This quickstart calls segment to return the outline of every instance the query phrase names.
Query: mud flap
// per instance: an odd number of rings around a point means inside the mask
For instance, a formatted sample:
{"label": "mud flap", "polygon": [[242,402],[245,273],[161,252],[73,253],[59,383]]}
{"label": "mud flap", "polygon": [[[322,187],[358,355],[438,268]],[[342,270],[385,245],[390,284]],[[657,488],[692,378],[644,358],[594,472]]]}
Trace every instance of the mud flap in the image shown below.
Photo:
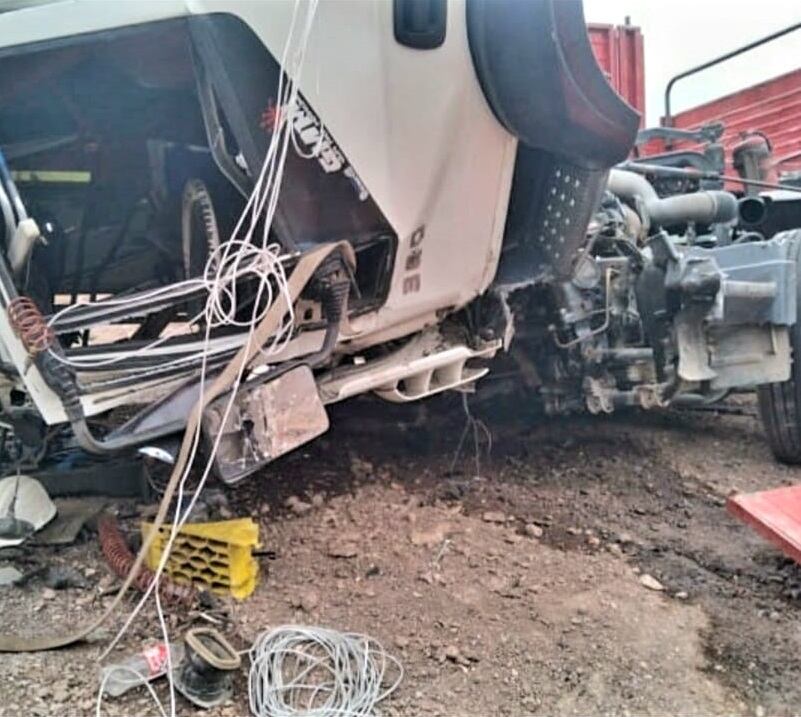
{"label": "mud flap", "polygon": [[500,123],[519,140],[513,184],[505,230],[504,244],[494,284],[501,294],[547,277],[570,278],[575,260],[586,239],[586,229],[605,189],[607,169],[625,158],[633,147],[640,116],[613,91],[596,61],[590,45],[581,0],[469,0],[466,4],[469,46],[480,84],[490,106]]}
{"label": "mud flap", "polygon": [[590,44],[581,0],[469,0],[466,4],[469,45],[480,84],[494,113],[501,123],[526,146],[545,150],[566,158],[579,166],[603,170],[626,158],[634,143],[639,124],[639,115],[610,86],[596,60]]}

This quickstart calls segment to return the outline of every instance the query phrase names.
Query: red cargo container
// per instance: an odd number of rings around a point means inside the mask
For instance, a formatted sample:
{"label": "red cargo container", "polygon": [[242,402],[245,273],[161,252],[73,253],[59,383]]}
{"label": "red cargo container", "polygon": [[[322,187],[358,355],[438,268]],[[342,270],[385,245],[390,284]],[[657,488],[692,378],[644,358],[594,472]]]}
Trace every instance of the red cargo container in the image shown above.
{"label": "red cargo container", "polygon": [[[748,133],[761,132],[771,143],[774,165],[780,171],[801,170],[801,68],[675,114],[672,119],[672,126],[683,129],[696,129],[705,124],[722,121],[726,129],[721,141],[725,149],[727,173],[735,173],[732,164],[732,150]],[[640,28],[628,25],[588,24],[588,33],[596,58],[610,83],[621,96],[644,116],[645,105],[644,90],[645,82],[643,40]],[[647,156],[663,152],[667,149],[663,142],[654,140],[641,149],[640,155]],[[669,147],[673,150],[700,149],[696,143],[673,141]]]}
{"label": "red cargo container", "polygon": [[641,127],[644,121],[645,103],[643,37],[639,28],[631,25],[616,26],[607,24],[589,23],[588,28],[589,38],[598,63],[612,86],[625,101],[641,114]]}
{"label": "red cargo container", "polygon": [[[672,126],[685,129],[692,129],[711,122],[722,122],[725,126],[725,132],[721,140],[726,150],[727,163],[731,163],[731,150],[747,134],[758,130],[770,140],[775,165],[779,170],[798,169],[801,164],[801,69],[798,69],[674,115]],[[685,143],[677,143],[674,148],[686,148],[692,146]],[[732,171],[731,166],[727,166],[727,171]]]}

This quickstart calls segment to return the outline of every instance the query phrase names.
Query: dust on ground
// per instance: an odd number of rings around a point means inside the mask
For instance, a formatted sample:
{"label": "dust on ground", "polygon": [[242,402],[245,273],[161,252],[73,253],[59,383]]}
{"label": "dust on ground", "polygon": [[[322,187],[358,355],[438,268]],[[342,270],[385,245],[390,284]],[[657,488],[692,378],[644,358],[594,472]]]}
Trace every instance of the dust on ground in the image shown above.
{"label": "dust on ground", "polygon": [[[246,648],[260,631],[284,623],[318,624],[371,634],[402,661],[406,674],[400,689],[380,707],[386,715],[689,714],[793,715],[801,710],[800,570],[725,512],[725,498],[733,489],[747,491],[798,482],[801,472],[773,462],[750,400],[737,403],[733,415],[670,411],[552,420],[521,415],[520,402],[505,398],[472,407],[493,436],[490,457],[484,439],[477,467],[470,432],[452,472],[451,463],[466,421],[458,396],[400,412],[364,399],[333,409],[331,433],[238,488],[227,490],[218,511],[225,515],[252,515],[262,526],[261,581],[249,600],[225,603],[225,632],[239,648]],[[28,548],[0,561],[24,569],[43,564],[77,564],[92,587],[50,592],[37,583],[0,589],[4,630],[36,633],[77,624],[102,611],[113,583],[92,534],[85,534],[80,543],[59,551]],[[2,656],[0,715],[94,714],[98,657],[113,633],[112,625],[98,642],[53,652]],[[102,714],[137,715],[157,712],[142,689],[103,703]],[[159,633],[150,610],[131,628],[111,657],[122,657]],[[204,713],[212,717],[248,714],[245,672],[236,682],[236,702]],[[125,526],[134,534],[143,507],[117,502]],[[176,636],[200,616],[176,610],[168,618]],[[179,696],[177,714],[195,714]],[[158,693],[166,700],[166,685],[158,683]]]}

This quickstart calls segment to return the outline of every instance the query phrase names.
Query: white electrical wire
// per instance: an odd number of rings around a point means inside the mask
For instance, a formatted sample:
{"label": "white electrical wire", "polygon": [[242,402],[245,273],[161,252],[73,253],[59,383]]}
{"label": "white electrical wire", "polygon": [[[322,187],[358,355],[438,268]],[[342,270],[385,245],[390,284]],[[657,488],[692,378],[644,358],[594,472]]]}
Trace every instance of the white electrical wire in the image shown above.
{"label": "white electrical wire", "polygon": [[[207,292],[206,308],[187,322],[187,328],[191,330],[203,319],[210,328],[228,327],[247,328],[252,324],[252,317],[246,321],[235,318],[240,304],[237,293],[239,281],[249,278],[257,280],[259,286],[265,287],[266,293],[255,319],[257,324],[272,304],[275,297],[275,287],[284,291],[287,280],[284,266],[290,256],[281,254],[281,247],[274,243],[261,248],[244,240],[232,239],[226,244],[216,248],[207,259],[202,279],[188,280],[181,285],[202,286]],[[51,351],[56,360],[78,369],[92,367],[110,366],[130,358],[149,355],[153,349],[168,340],[170,336],[162,336],[137,349],[115,353],[113,357],[103,358],[89,356],[68,358]],[[272,355],[291,338],[291,321],[282,326],[265,351],[266,355]],[[124,298],[99,301],[79,306],[108,306],[127,305]],[[200,357],[202,350],[167,363],[159,363],[161,368]],[[80,305],[74,303],[55,314],[48,323],[52,325],[69,310]],[[136,298],[137,302],[176,287],[172,285]],[[151,369],[142,366],[138,372],[146,373]],[[229,254],[235,248],[237,253]],[[130,373],[137,373],[135,368]]]}
{"label": "white electrical wire", "polygon": [[[295,28],[300,0],[296,0],[282,59],[278,94],[280,111],[262,169],[253,191],[231,237],[214,255],[217,260],[214,287],[207,302],[204,348],[209,346],[212,318],[225,322],[233,320],[236,309],[235,284],[224,281],[237,273],[246,257],[253,255],[251,240],[259,219],[263,216],[263,233],[259,257],[263,262],[264,277],[259,284],[248,326],[246,342],[249,351],[256,325],[266,309],[260,309],[262,296],[266,290],[268,309],[274,299],[274,286],[285,296],[288,311],[282,326],[272,339],[267,353],[278,351],[291,337],[294,315],[282,259],[276,247],[267,243],[275,211],[292,127],[292,116],[298,95],[298,83],[318,1],[309,0],[300,38],[293,48]],[[164,546],[154,579],[100,658],[106,657],[132,624],[155,590],[158,617],[164,642],[169,645],[169,637],[158,595],[158,585],[176,536],[190,514],[207,480],[223,434],[215,436],[203,473],[191,499],[181,513],[185,486],[200,443],[200,421],[196,421],[187,465],[178,483],[176,510],[169,538]],[[222,417],[222,426],[227,421],[246,368],[244,360],[232,385]],[[205,399],[207,350],[203,350],[200,377],[200,406]],[[175,695],[170,662],[168,666],[171,715],[175,716]],[[250,225],[241,240],[237,240],[249,210],[251,214]]]}
{"label": "white electrical wire", "polygon": [[[365,717],[375,714],[376,705],[396,690],[403,678],[403,668],[399,661],[385,651],[381,644],[369,637],[358,633],[345,633],[322,627],[288,625],[275,628],[259,635],[249,653],[251,663],[248,682],[250,711],[256,717]],[[396,672],[391,678],[389,672]]]}

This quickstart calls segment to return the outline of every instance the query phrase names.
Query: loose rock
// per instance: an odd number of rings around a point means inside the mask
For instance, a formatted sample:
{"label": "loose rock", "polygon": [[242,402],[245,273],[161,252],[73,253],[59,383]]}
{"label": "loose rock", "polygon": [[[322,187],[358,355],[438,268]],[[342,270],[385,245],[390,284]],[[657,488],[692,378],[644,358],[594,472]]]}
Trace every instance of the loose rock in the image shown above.
{"label": "loose rock", "polygon": [[292,495],[285,502],[285,504],[291,511],[297,515],[302,515],[308,512],[312,509],[312,504],[302,501],[299,497]]}
{"label": "loose rock", "polygon": [[0,587],[12,585],[19,581],[23,576],[21,572],[12,566],[7,566],[3,567],[0,567]]}
{"label": "loose rock", "polygon": [[46,586],[55,590],[59,590],[69,588],[85,588],[89,587],[89,583],[81,573],[76,569],[70,566],[49,566],[43,574],[43,581]]}
{"label": "loose rock", "polygon": [[506,522],[506,516],[503,512],[497,511],[485,511],[482,516],[482,518],[485,522],[496,523],[502,523]]}
{"label": "loose rock", "polygon": [[527,536],[534,538],[541,538],[543,535],[543,529],[537,525],[532,523],[525,526],[524,531]]}
{"label": "loose rock", "polygon": [[411,543],[416,546],[433,547],[441,543],[446,538],[451,527],[449,523],[441,523],[429,528],[419,528],[411,531],[410,536]]}
{"label": "loose rock", "polygon": [[663,591],[664,587],[662,583],[649,574],[646,573],[639,576],[639,583],[648,589],[655,591]]}
{"label": "loose rock", "polygon": [[294,608],[299,608],[308,613],[312,612],[320,605],[320,595],[315,589],[305,589],[290,597],[290,603]]}
{"label": "loose rock", "polygon": [[370,462],[355,456],[351,458],[351,465],[350,467],[352,476],[357,480],[362,481],[369,479],[373,476],[374,470],[374,465]]}
{"label": "loose rock", "polygon": [[460,658],[461,654],[459,648],[455,645],[447,645],[445,648],[443,653],[446,659],[456,662]]}

